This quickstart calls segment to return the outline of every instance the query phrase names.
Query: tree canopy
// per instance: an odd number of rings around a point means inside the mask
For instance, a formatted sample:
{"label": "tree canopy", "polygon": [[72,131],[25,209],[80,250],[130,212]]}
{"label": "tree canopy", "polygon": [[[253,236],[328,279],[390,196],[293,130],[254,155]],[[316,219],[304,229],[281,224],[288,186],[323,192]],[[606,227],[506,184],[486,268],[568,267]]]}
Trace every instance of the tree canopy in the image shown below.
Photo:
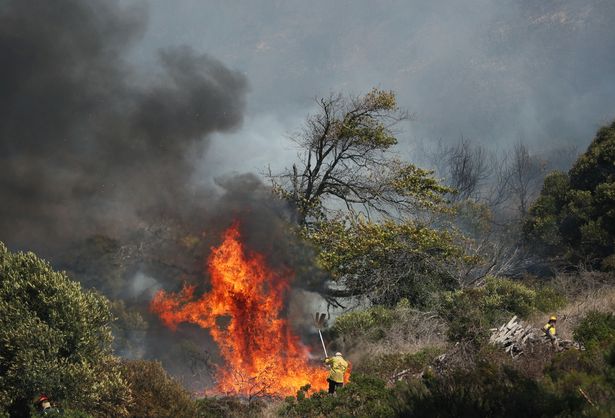
{"label": "tree canopy", "polygon": [[580,263],[590,266],[610,270],[615,269],[615,121],[609,126],[601,128],[585,153],[581,155],[568,173],[554,172],[546,177],[540,196],[531,208],[529,216],[524,226],[525,235],[536,249],[560,264],[575,264]]}
{"label": "tree canopy", "polygon": [[116,358],[111,355],[111,336],[110,323],[112,319],[107,299],[91,291],[84,291],[79,284],[68,279],[64,273],[53,271],[49,264],[32,253],[11,253],[0,241],[0,412],[5,411],[18,416],[26,415],[33,396],[43,393],[66,406],[90,410],[93,406],[102,414],[121,416],[126,414],[125,406],[130,399],[130,393],[121,375]]}
{"label": "tree canopy", "polygon": [[392,148],[398,143],[394,128],[408,116],[397,107],[394,92],[373,89],[362,97],[334,95],[318,101],[319,111],[308,118],[304,131],[293,139],[299,146],[299,160],[280,175],[270,175],[276,191],[291,204],[303,235],[315,248],[317,263],[336,284],[327,288],[324,295],[330,303],[338,304],[341,297],[364,296],[375,302],[393,305],[403,297],[417,305],[426,305],[431,290],[455,288],[456,280],[450,269],[452,259],[462,257],[462,252],[456,245],[458,234],[437,229],[429,214],[449,212],[447,197],[453,190],[441,184],[431,172],[401,160]]}
{"label": "tree canopy", "polygon": [[464,257],[461,248],[455,244],[458,237],[451,231],[440,231],[418,222],[407,220],[403,222],[388,220],[381,222],[370,222],[364,219],[343,218],[319,223],[317,228],[306,231],[306,235],[318,248],[317,261],[320,267],[331,274],[337,285],[337,290],[329,290],[329,296],[343,297],[360,295],[368,297],[374,303],[389,305],[394,305],[403,298],[407,299],[415,306],[427,306],[436,290],[453,290],[457,284],[455,276],[450,268],[453,260]]}
{"label": "tree canopy", "polygon": [[368,215],[373,212],[389,216],[414,210],[418,207],[432,207],[442,202],[443,195],[449,190],[432,177],[431,172],[402,161],[391,153],[391,148],[398,143],[393,129],[408,116],[399,109],[393,92],[374,89],[361,97],[345,97],[337,94],[318,101],[319,111],[308,118],[304,130],[292,139],[299,145],[299,161],[283,173],[270,176],[276,189],[296,210],[298,223],[302,225],[310,222],[337,205],[351,211],[358,209]]}

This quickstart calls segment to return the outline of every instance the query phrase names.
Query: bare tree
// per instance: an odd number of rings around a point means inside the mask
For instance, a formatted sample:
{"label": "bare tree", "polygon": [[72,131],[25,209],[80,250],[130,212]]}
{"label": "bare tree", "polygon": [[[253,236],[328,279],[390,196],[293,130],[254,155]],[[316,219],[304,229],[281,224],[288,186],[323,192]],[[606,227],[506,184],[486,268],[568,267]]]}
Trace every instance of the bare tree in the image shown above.
{"label": "bare tree", "polygon": [[480,200],[482,195],[482,190],[485,182],[489,180],[492,172],[491,158],[490,154],[482,145],[473,143],[469,138],[462,137],[457,143],[450,145],[444,145],[440,141],[435,151],[429,153],[429,159],[432,165],[436,167],[439,175],[443,177],[447,185],[454,189],[455,193],[450,196],[453,201],[461,201],[469,199]]}
{"label": "bare tree", "polygon": [[539,190],[541,182],[544,176],[546,163],[538,158],[531,156],[527,147],[523,142],[518,142],[513,149],[512,158],[510,166],[509,181],[509,187],[518,205],[519,214],[521,218],[526,217],[530,205]]}

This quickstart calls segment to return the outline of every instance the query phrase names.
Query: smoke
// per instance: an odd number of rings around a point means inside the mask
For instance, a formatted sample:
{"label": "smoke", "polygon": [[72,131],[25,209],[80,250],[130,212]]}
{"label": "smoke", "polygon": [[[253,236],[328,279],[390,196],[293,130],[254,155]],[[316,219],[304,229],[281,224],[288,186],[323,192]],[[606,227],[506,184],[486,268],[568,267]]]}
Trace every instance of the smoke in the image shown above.
{"label": "smoke", "polygon": [[217,132],[226,132],[238,127],[242,121],[247,83],[243,75],[227,68],[215,58],[198,54],[188,47],[170,47],[159,51],[158,64],[146,72],[138,71],[128,63],[127,54],[144,33],[148,11],[142,6],[122,7],[119,1],[60,0],[52,2],[41,0],[12,0],[0,5],[0,52],[3,64],[0,68],[0,203],[0,238],[13,246],[44,251],[93,233],[119,234],[128,226],[167,216],[179,216],[204,200],[205,193],[189,186],[194,163],[207,150],[210,134]]}
{"label": "smoke", "polygon": [[[615,2],[611,0],[451,0],[315,1],[259,2],[245,1],[204,3],[197,0],[184,0],[181,8],[165,0],[152,0],[152,28],[146,35],[145,44],[151,46],[164,42],[199,42],[228,62],[248,69],[253,87],[250,97],[250,116],[258,122],[245,125],[244,135],[254,135],[255,130],[266,132],[268,137],[282,137],[301,125],[293,120],[315,110],[312,98],[333,92],[363,94],[373,86],[396,91],[400,105],[415,115],[414,121],[402,128],[400,148],[416,140],[455,142],[462,136],[493,147],[506,149],[522,139],[532,150],[543,151],[565,145],[576,145],[581,151],[588,145],[598,128],[615,118],[615,53]],[[239,164],[260,166],[261,155],[248,152]],[[273,147],[269,140],[266,151],[280,155],[283,145]],[[413,159],[412,149],[407,149],[408,158]]]}

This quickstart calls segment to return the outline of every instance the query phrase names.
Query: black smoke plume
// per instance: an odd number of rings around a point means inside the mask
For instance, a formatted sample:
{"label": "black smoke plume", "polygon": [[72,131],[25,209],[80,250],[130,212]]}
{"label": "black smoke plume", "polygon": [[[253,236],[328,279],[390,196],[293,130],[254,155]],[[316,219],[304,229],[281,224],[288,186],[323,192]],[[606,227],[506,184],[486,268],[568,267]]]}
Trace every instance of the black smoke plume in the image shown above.
{"label": "black smoke plume", "polygon": [[209,134],[231,130],[241,124],[247,86],[245,77],[210,56],[197,54],[187,46],[160,50],[158,65],[145,71],[130,65],[127,55],[144,32],[148,15],[145,7],[124,7],[116,0],[10,0],[0,2],[0,93],[0,239],[14,248],[34,249],[46,254],[64,243],[99,233],[118,235],[131,225],[171,216],[179,216],[207,196],[189,186],[193,162],[206,150]]}

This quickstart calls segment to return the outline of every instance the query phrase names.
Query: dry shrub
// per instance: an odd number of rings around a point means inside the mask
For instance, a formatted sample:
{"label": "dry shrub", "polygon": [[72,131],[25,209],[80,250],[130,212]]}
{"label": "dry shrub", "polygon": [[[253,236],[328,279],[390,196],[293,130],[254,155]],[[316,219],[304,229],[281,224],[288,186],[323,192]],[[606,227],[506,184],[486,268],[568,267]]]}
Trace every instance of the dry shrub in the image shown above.
{"label": "dry shrub", "polygon": [[266,403],[261,411],[262,417],[263,418],[275,418],[279,417],[279,416],[278,412],[284,403],[284,401],[282,400],[271,400],[267,402]]}
{"label": "dry shrub", "polygon": [[378,306],[342,315],[336,322],[333,329],[336,335],[334,345],[340,348],[351,361],[358,364],[368,357],[416,353],[427,348],[442,348],[446,346],[446,324],[436,313],[419,311],[411,308],[407,301],[403,300],[394,308],[386,308]]}
{"label": "dry shrub", "polygon": [[400,312],[399,320],[393,323],[385,333],[380,341],[376,343],[366,345],[365,350],[373,355],[379,354],[400,353],[414,353],[427,348],[437,348],[446,346],[446,325],[442,319],[435,313],[418,311],[410,309],[398,309]]}
{"label": "dry shrub", "polygon": [[510,364],[525,377],[537,380],[541,379],[543,376],[545,368],[550,364],[556,352],[550,344],[539,343],[539,344],[528,345],[524,350],[523,354],[517,357],[514,362]]}

